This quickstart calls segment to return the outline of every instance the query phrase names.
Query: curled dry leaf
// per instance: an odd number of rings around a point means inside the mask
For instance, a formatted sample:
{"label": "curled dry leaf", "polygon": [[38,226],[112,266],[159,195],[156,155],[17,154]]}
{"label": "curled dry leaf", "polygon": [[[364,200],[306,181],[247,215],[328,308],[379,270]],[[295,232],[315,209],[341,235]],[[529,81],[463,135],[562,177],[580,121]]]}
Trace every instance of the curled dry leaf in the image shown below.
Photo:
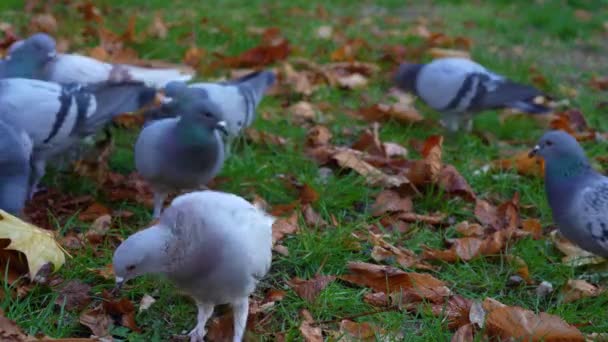
{"label": "curled dry leaf", "polygon": [[608,90],[608,76],[599,77],[595,75],[591,78],[589,85],[590,83],[590,87],[594,89],[599,91]]}
{"label": "curled dry leaf", "polygon": [[90,292],[91,286],[83,283],[77,280],[72,280],[63,285],[55,302],[56,305],[62,306],[69,311],[78,310],[78,311],[86,307],[91,301]]}
{"label": "curled dry leaf", "polygon": [[358,114],[368,121],[384,121],[392,119],[408,124],[418,122],[424,119],[414,106],[414,97],[410,94],[393,88],[388,93],[386,102],[379,103],[369,107],[361,108]]}
{"label": "curled dry leaf", "polygon": [[412,300],[418,301],[426,299],[435,303],[440,303],[452,293],[443,282],[428,274],[409,272],[405,272],[394,267],[378,265],[360,262],[348,262],[349,274],[340,276],[339,279],[361,286],[369,287],[377,292],[383,292],[392,293],[394,292],[403,293],[412,297]]}
{"label": "curled dry leaf", "polygon": [[492,162],[493,168],[500,170],[505,170],[510,169],[514,170],[519,174],[527,176],[543,177],[544,173],[544,162],[542,158],[529,156],[529,151],[522,151],[517,153],[512,157],[505,159],[496,160]]}
{"label": "curled dry leaf", "polygon": [[30,21],[29,29],[33,32],[44,32],[50,34],[54,34],[57,30],[57,22],[55,18],[52,14],[48,13],[44,13],[42,14],[38,14],[32,17]]}
{"label": "curled dry leaf", "polygon": [[93,335],[99,338],[110,336],[110,332],[109,330],[111,322],[111,318],[100,305],[99,307],[92,309],[87,310],[81,313],[79,318],[79,322],[90,329]]}
{"label": "curled dry leaf", "polygon": [[316,125],[308,130],[307,139],[307,146],[313,147],[318,146],[324,146],[329,144],[332,137],[331,131],[325,126],[320,125]]}
{"label": "curled dry leaf", "polygon": [[161,11],[156,11],[152,22],[148,29],[148,32],[153,36],[157,38],[164,39],[167,37],[168,31],[167,24],[164,22]]}
{"label": "curled dry leaf", "polygon": [[130,329],[137,332],[140,332],[140,330],[137,326],[135,320],[135,306],[127,297],[116,300],[105,289],[102,293],[103,300],[103,309],[121,325]]}
{"label": "curled dry leaf", "polygon": [[582,249],[565,238],[556,229],[550,233],[550,239],[561,252],[566,256],[562,258],[562,262],[576,267],[587,265],[601,264],[606,262],[607,259],[598,256]]}
{"label": "curled dry leaf", "polygon": [[264,131],[260,131],[250,127],[245,130],[245,136],[251,141],[257,144],[284,146],[286,145],[288,141],[286,138]]}
{"label": "curled dry leaf", "polygon": [[346,342],[353,341],[373,342],[377,341],[376,336],[382,334],[382,329],[371,324],[367,322],[360,323],[354,322],[350,320],[345,319],[340,322],[340,333],[344,336],[340,341]]}
{"label": "curled dry leaf", "polygon": [[371,208],[371,214],[374,216],[381,216],[388,213],[401,212],[409,212],[413,211],[413,203],[411,197],[401,197],[398,192],[391,190],[383,190],[377,197],[374,203]]}
{"label": "curled dry leaf", "polygon": [[434,59],[440,58],[453,57],[471,59],[470,53],[466,51],[460,50],[451,49],[437,48],[432,48],[427,51]]}
{"label": "curled dry leaf", "polygon": [[422,261],[415,253],[408,249],[401,247],[394,246],[386,241],[378,234],[370,233],[370,238],[374,247],[371,255],[374,260],[380,262],[393,257],[403,268],[410,268],[432,270],[436,268]]}
{"label": "curled dry leaf", "polygon": [[480,225],[476,223],[472,223],[472,224],[467,221],[463,221],[456,226],[455,230],[464,236],[469,237],[481,237],[485,235],[485,229]]}
{"label": "curled dry leaf", "polygon": [[201,48],[192,45],[186,51],[184,55],[183,62],[187,65],[194,68],[198,68],[199,67],[203,57],[205,56],[205,51]]}
{"label": "curled dry leaf", "polygon": [[156,302],[156,299],[155,299],[151,296],[147,294],[144,294],[144,295],[140,301],[138,312],[141,312],[146,310],[150,308],[152,304]]}
{"label": "curled dry leaf", "polygon": [[309,311],[304,309],[300,313],[303,319],[299,329],[303,337],[305,342],[323,342],[323,337],[321,328],[313,326],[314,322],[312,316]]}
{"label": "curled dry leaf", "polygon": [[438,183],[447,193],[459,196],[470,201],[474,201],[476,198],[476,196],[472,189],[466,180],[457,170],[453,165],[444,165],[441,169],[439,175]]}
{"label": "curled dry leaf", "polygon": [[85,222],[90,222],[95,220],[104,215],[109,215],[111,212],[111,210],[102,204],[98,203],[99,202],[94,202],[88,207],[78,215],[78,219]]}
{"label": "curled dry leaf", "polygon": [[296,277],[288,281],[288,285],[302,298],[309,302],[313,303],[320,293],[332,282],[337,278],[335,276],[327,275],[321,275],[317,274],[312,278],[307,280]]}
{"label": "curled dry leaf", "polygon": [[461,326],[465,325],[469,323],[470,309],[473,302],[459,295],[455,295],[450,297],[446,303],[435,303],[431,304],[431,310],[436,317],[446,317],[449,329],[456,329]]}
{"label": "curled dry leaf", "polygon": [[529,234],[520,230],[499,230],[484,238],[468,237],[447,240],[451,245],[448,250],[442,250],[426,249],[423,253],[424,259],[435,260],[440,260],[448,262],[455,262],[459,260],[468,261],[481,256],[491,255],[495,255],[505,248],[510,240],[520,238]]}
{"label": "curled dry leaf", "polygon": [[298,225],[298,218],[297,213],[294,212],[290,217],[286,218],[279,218],[273,223],[272,230],[272,239],[273,245],[284,238],[287,235],[293,234],[297,232],[299,228]]}
{"label": "curled dry leaf", "polygon": [[441,225],[445,224],[446,213],[434,213],[426,215],[424,214],[419,214],[411,212],[406,213],[401,213],[397,215],[397,218],[409,223],[417,223],[422,222],[431,225]]}
{"label": "curled dry leaf", "polygon": [[542,226],[539,219],[525,219],[521,221],[522,229],[523,230],[530,233],[532,237],[536,240],[540,239],[542,235]]}
{"label": "curled dry leaf", "polygon": [[287,110],[290,113],[294,123],[299,124],[303,124],[309,122],[314,122],[316,117],[315,109],[313,105],[309,102],[305,101],[300,101],[290,106]]}
{"label": "curled dry leaf", "polygon": [[565,303],[573,302],[582,298],[595,297],[602,293],[603,289],[591,284],[584,280],[574,279],[570,279],[567,283],[562,290],[563,299]]}
{"label": "curled dry leaf", "polygon": [[92,244],[95,245],[100,244],[107,233],[111,227],[112,216],[106,214],[99,217],[95,220],[85,235],[86,239]]}
{"label": "curled dry leaf", "polygon": [[268,65],[278,61],[286,59],[290,53],[290,45],[287,39],[280,37],[279,38],[275,37],[268,42],[264,42],[260,45],[245,51],[241,54],[233,57],[227,56],[222,56],[218,55],[222,64],[226,67],[231,68],[240,68],[259,67]]}
{"label": "curled dry leaf", "polygon": [[474,326],[471,324],[468,324],[461,326],[454,334],[451,339],[451,342],[474,342]]}
{"label": "curled dry leaf", "polygon": [[488,337],[504,340],[513,338],[518,340],[535,341],[570,341],[574,342],[579,341],[585,341],[583,334],[575,327],[563,321],[560,317],[543,312],[536,314],[529,310],[519,307],[514,307],[506,306],[489,310],[487,315],[485,325],[486,329],[485,332]]}
{"label": "curled dry leaf", "polygon": [[340,166],[342,167],[351,169],[358,173],[366,179],[367,183],[373,186],[396,187],[409,183],[408,178],[403,175],[389,175],[361,159],[362,155],[351,149],[343,149],[333,155],[332,158],[337,161]]}

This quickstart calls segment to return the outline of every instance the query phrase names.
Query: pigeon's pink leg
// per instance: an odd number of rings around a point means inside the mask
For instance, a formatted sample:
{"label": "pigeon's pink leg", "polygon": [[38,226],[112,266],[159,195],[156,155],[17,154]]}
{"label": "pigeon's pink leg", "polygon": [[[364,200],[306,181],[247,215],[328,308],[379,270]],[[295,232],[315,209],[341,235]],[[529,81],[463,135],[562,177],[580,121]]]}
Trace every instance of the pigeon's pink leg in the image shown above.
{"label": "pigeon's pink leg", "polygon": [[234,333],[233,342],[241,342],[243,338],[247,322],[248,313],[249,307],[249,300],[247,296],[241,299],[232,303],[231,304],[233,309],[234,317]]}
{"label": "pigeon's pink leg", "polygon": [[213,313],[214,309],[214,305],[210,304],[201,303],[197,303],[198,311],[197,320],[197,324],[193,330],[189,334],[190,338],[190,342],[203,342],[206,334],[206,330],[205,327],[206,323]]}

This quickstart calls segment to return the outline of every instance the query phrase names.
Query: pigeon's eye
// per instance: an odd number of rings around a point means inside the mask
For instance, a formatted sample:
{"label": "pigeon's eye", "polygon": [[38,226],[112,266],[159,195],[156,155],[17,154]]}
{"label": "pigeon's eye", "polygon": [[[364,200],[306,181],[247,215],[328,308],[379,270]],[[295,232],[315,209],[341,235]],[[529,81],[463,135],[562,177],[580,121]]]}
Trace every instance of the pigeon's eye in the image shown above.
{"label": "pigeon's eye", "polygon": [[135,269],[137,267],[134,265],[130,265],[126,267],[127,272],[128,271],[131,271]]}
{"label": "pigeon's eye", "polygon": [[553,144],[553,142],[549,140],[547,140],[545,144],[547,146],[552,146]]}
{"label": "pigeon's eye", "polygon": [[203,115],[208,118],[210,118],[213,116],[208,112],[204,112]]}

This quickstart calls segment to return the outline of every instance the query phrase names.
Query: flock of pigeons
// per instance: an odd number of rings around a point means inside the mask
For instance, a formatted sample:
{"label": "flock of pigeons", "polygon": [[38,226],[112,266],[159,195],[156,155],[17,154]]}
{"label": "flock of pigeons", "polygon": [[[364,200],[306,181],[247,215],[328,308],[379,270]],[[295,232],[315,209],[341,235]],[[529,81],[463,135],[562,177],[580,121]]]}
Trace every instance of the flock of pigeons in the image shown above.
{"label": "flock of pigeons", "polygon": [[[234,341],[242,341],[248,314],[248,297],[270,268],[273,218],[239,196],[209,190],[192,192],[176,197],[163,213],[163,203],[169,192],[198,189],[217,175],[229,154],[231,142],[254,120],[256,108],[268,87],[275,83],[275,74],[269,71],[257,71],[235,80],[217,83],[186,83],[192,77],[170,69],[148,69],[132,66],[106,63],[81,55],[56,53],[54,38],[39,32],[13,44],[0,64],[0,209],[19,216],[27,200],[34,195],[45,172],[46,164],[101,130],[118,114],[143,110],[148,120],[141,131],[135,145],[135,163],[137,170],[150,184],[154,192],[154,217],[159,219],[155,225],[132,235],[115,250],[113,264],[117,285],[142,274],[164,274],[195,299],[198,307],[197,325],[190,334],[191,341],[202,341],[205,335],[205,325],[217,304],[232,304],[234,311]],[[439,58],[427,64],[403,64],[394,76],[398,88],[414,93],[432,108],[442,113],[442,122],[448,131],[471,130],[473,114],[482,110],[509,107],[531,114],[550,112],[549,108],[534,101],[542,93],[533,87],[516,83],[465,58]],[[545,134],[530,153],[545,158],[546,191],[556,224],[566,237],[588,251],[608,258],[608,179],[592,169],[582,148],[572,136],[560,131],[552,131]],[[158,106],[152,106],[158,90],[163,90],[165,100]]]}

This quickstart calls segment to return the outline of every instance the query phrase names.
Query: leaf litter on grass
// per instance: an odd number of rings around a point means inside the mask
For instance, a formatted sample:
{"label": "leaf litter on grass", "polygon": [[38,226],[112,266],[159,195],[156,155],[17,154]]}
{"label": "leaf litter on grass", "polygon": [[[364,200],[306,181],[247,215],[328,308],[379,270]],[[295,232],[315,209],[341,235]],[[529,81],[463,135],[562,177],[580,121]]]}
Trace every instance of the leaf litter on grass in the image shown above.
{"label": "leaf litter on grass", "polygon": [[[318,273],[305,279],[293,274],[273,282],[264,299],[251,298],[248,331],[285,339],[286,331],[272,331],[276,305],[291,291],[308,303],[315,303],[323,291],[336,286],[365,288],[362,301],[379,310],[368,315],[387,310],[399,310],[413,314],[427,312],[442,318],[453,333],[452,341],[471,341],[477,338],[540,340],[582,340],[583,335],[577,328],[554,315],[534,312],[519,306],[507,306],[488,297],[483,303],[466,297],[470,292],[462,291],[448,280],[442,280],[443,263],[466,263],[481,259],[489,263],[507,260],[530,285],[538,278],[518,255],[512,254],[511,247],[520,238],[544,239],[541,222],[537,218],[523,216],[519,196],[498,202],[490,192],[476,192],[444,152],[444,136],[429,134],[422,140],[401,141],[380,139],[384,126],[397,124],[425,129],[435,126],[421,115],[413,95],[392,89],[375,99],[361,95],[355,108],[339,108],[318,100],[328,89],[344,96],[364,92],[380,78],[385,78],[399,62],[456,56],[470,58],[474,39],[437,31],[442,26],[421,17],[408,27],[382,28],[374,24],[367,26],[381,42],[344,33],[354,18],[333,19],[321,5],[311,16],[324,22],[316,27],[314,37],[331,45],[318,60],[307,58],[298,42],[283,27],[247,27],[247,33],[257,45],[227,54],[222,47],[214,51],[203,45],[186,19],[183,24],[170,19],[169,12],[155,10],[143,32],[137,16],[84,0],[70,4],[81,16],[82,36],[58,39],[65,47],[89,45],[85,52],[100,60],[152,67],[173,67],[187,74],[224,72],[232,77],[267,66],[277,72],[277,83],[267,95],[280,102],[282,117],[307,132],[304,142],[270,129],[249,128],[245,136],[253,148],[278,147],[284,151],[293,148],[339,177],[348,174],[359,174],[363,185],[376,190],[361,213],[369,217],[353,235],[366,248],[357,248],[358,255],[344,265],[346,272]],[[73,196],[54,189],[36,196],[26,211],[31,220],[48,228],[64,225],[72,215],[82,222],[93,222],[86,231],[69,231],[61,243],[76,254],[91,248],[97,256],[120,240],[112,226],[118,220],[127,220],[135,214],[116,208],[116,203],[151,206],[152,194],[147,184],[135,173],[117,173],[110,168],[114,141],[101,141],[92,157],[75,162],[76,174],[92,179],[99,188],[98,196]],[[272,229],[274,251],[288,258],[290,242],[309,229],[317,234],[342,229],[340,215],[323,211],[324,195],[314,183],[300,182],[288,174],[284,179],[283,192],[297,196],[292,202],[269,204],[258,195],[256,200],[278,217]],[[113,326],[123,326],[139,333],[149,328],[137,325],[135,312],[145,310],[155,301],[148,293],[141,298],[139,308],[128,298],[114,298],[109,292],[91,293],[97,287],[78,279],[69,279],[52,288],[59,294],[54,304],[80,310],[80,322],[95,336],[111,340]],[[316,320],[311,312],[300,307],[298,331],[306,341],[321,341],[328,337],[367,341],[393,335],[381,326],[353,317],[337,316],[329,322]],[[571,108],[554,114],[547,127],[565,130],[582,141],[607,137],[590,126],[581,111]],[[166,42],[176,29],[186,30],[181,39],[180,64],[144,59],[135,46],[156,39]],[[489,173],[509,169],[529,177],[542,177],[543,163],[527,157],[527,151],[509,152],[491,163]],[[410,232],[417,229],[437,234],[452,226],[459,237],[443,239],[443,246],[423,247],[420,254],[404,246]],[[601,295],[603,287],[580,280],[570,278],[560,292],[565,303]],[[64,33],[63,23],[49,5],[31,16],[29,30]],[[466,209],[466,221],[455,221],[451,212],[431,211],[419,203],[430,193],[444,201],[456,201]],[[216,341],[230,337],[232,317],[230,313],[211,318],[208,337]],[[0,49],[6,50],[18,37],[19,29],[0,23]],[[30,338],[4,316],[0,335],[23,340]],[[129,115],[115,120],[125,130],[136,130],[143,124],[142,117]],[[334,128],[338,110],[354,121],[349,134]],[[104,262],[88,270],[107,283],[112,277],[111,266]],[[561,240],[554,240],[557,247],[573,258],[581,254]],[[383,45],[388,37],[412,38],[411,45]],[[546,88],[549,80],[534,68],[531,80]],[[605,89],[605,79],[593,76],[589,86],[599,90]],[[127,15],[122,25],[112,26],[111,14]],[[279,116],[274,112],[261,114],[262,120],[273,121]],[[378,50],[378,60],[371,60],[367,50]],[[293,15],[311,15],[305,10],[294,8]],[[217,30],[231,36],[230,29],[218,26]]]}

